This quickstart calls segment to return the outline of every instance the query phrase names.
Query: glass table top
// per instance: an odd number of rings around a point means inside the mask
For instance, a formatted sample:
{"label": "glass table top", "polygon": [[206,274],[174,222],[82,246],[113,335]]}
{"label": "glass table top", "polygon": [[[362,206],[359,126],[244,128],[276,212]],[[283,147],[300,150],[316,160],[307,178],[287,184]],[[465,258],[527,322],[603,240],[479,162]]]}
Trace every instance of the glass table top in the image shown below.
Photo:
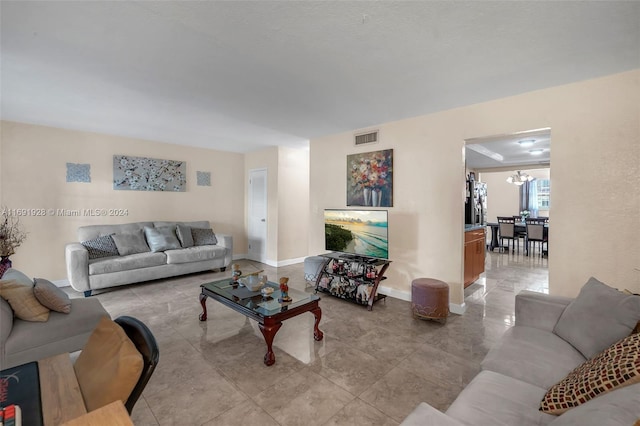
{"label": "glass table top", "polygon": [[269,296],[264,298],[259,290],[254,292],[241,285],[232,286],[230,278],[226,279],[200,285],[213,293],[251,310],[262,316],[271,316],[282,312],[321,299],[317,295],[290,288],[288,294],[292,300],[289,302],[278,302],[281,297],[281,292],[277,283],[269,282],[265,285],[274,288],[274,292]]}

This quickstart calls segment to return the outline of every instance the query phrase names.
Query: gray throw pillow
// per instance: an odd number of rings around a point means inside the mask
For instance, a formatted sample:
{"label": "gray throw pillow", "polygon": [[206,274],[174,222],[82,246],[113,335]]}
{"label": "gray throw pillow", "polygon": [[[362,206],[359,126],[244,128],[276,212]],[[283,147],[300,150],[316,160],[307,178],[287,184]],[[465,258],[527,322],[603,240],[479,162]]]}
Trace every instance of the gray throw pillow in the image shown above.
{"label": "gray throw pillow", "polygon": [[101,236],[91,240],[80,242],[88,251],[88,255],[89,259],[103,258],[105,257],[118,256],[119,254],[118,250],[111,235],[107,235],[105,236]]}
{"label": "gray throw pillow", "polygon": [[54,284],[45,279],[39,278],[34,279],[35,284],[33,291],[36,298],[42,305],[54,311],[67,314],[71,312],[71,301],[68,295]]}
{"label": "gray throw pillow", "polygon": [[553,332],[576,348],[588,359],[630,334],[640,319],[640,296],[627,295],[591,277],[583,287],[578,295],[565,309],[554,328]]}
{"label": "gray throw pillow", "polygon": [[182,246],[183,247],[191,247],[195,244],[192,236],[191,229],[189,226],[179,224],[176,228],[176,232]]}
{"label": "gray throw pillow", "polygon": [[177,238],[175,231],[175,227],[163,227],[157,228],[145,227],[144,230],[147,242],[152,252],[156,252],[181,248],[180,243]]}
{"label": "gray throw pillow", "polygon": [[117,247],[118,251],[121,256],[146,252],[150,252],[150,249],[146,242],[143,230],[141,230],[131,233],[116,234],[112,237]]}
{"label": "gray throw pillow", "polygon": [[217,245],[217,238],[214,233],[212,229],[191,228],[191,231],[194,243],[195,246],[208,245]]}

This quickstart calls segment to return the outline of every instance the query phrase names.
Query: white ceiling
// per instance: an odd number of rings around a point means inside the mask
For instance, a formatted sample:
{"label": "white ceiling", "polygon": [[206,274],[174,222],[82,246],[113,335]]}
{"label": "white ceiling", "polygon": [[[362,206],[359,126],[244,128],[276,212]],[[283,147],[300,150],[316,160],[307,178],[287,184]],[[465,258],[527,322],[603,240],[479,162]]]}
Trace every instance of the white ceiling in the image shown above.
{"label": "white ceiling", "polygon": [[[509,168],[515,170],[519,168],[525,169],[543,167],[549,167],[551,158],[551,129],[547,128],[521,132],[509,135],[499,135],[466,140],[465,160],[467,168],[478,170]],[[532,151],[537,151],[535,156]]]}
{"label": "white ceiling", "polygon": [[305,146],[309,138],[373,126],[378,124],[575,81],[640,68],[640,1],[586,2],[490,1],[376,1],[221,2],[145,1],[81,2],[51,1],[1,1],[1,109],[3,119],[233,151],[245,152],[272,145]]}

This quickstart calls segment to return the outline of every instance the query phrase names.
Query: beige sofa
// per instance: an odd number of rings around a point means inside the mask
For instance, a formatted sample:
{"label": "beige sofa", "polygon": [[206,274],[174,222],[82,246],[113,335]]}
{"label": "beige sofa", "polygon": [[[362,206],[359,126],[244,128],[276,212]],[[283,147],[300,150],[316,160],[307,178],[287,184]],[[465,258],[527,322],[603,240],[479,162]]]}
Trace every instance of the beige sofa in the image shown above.
{"label": "beige sofa", "polygon": [[[15,317],[12,308],[6,300],[0,298],[0,370],[62,353],[79,351],[83,348],[93,330],[103,316],[110,317],[97,298],[82,299],[71,299],[71,311],[67,314],[51,311],[47,322],[35,322],[22,320]],[[2,277],[3,280],[14,280],[27,284],[33,284],[33,280],[20,271],[10,268]]]}
{"label": "beige sofa", "polygon": [[211,229],[209,221],[200,221],[196,222],[141,222],[113,225],[96,225],[80,227],[77,234],[79,242],[67,244],[65,250],[67,273],[71,285],[75,290],[84,292],[85,296],[90,296],[93,290],[158,279],[220,268],[223,271],[232,262],[233,242],[231,235],[215,234],[218,243],[177,248],[154,252],[149,249],[138,253],[121,255],[117,252],[112,256],[90,259],[89,252],[83,242],[91,241],[97,238],[112,235],[115,239],[120,235],[131,235],[142,232],[147,228],[168,229],[180,225],[195,229]]}
{"label": "beige sofa", "polygon": [[[629,337],[635,321],[640,321],[640,296],[631,296],[622,302],[607,306],[607,297],[592,297],[591,302],[582,304],[583,311],[579,313],[573,299],[522,290],[516,297],[516,322],[489,352],[481,364],[482,371],[468,384],[444,414],[423,401],[403,422],[402,426],[453,426],[474,425],[483,426],[560,425],[631,426],[640,418],[640,383],[631,384],[596,397],[559,415],[548,414],[538,410],[548,389],[565,378],[574,369],[595,356],[594,351],[600,352],[623,336]],[[577,347],[591,356],[586,357]],[[587,285],[593,284],[593,277]]]}

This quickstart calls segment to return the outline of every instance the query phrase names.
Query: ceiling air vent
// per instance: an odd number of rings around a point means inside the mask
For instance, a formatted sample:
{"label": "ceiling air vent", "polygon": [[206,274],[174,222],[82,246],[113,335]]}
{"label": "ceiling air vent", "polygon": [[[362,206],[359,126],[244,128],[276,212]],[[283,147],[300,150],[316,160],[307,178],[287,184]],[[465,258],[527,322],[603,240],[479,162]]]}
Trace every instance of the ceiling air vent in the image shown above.
{"label": "ceiling air vent", "polygon": [[366,133],[358,134],[355,135],[355,144],[356,146],[368,144],[376,143],[380,140],[378,138],[379,134],[378,130],[374,130],[376,131],[370,131]]}

